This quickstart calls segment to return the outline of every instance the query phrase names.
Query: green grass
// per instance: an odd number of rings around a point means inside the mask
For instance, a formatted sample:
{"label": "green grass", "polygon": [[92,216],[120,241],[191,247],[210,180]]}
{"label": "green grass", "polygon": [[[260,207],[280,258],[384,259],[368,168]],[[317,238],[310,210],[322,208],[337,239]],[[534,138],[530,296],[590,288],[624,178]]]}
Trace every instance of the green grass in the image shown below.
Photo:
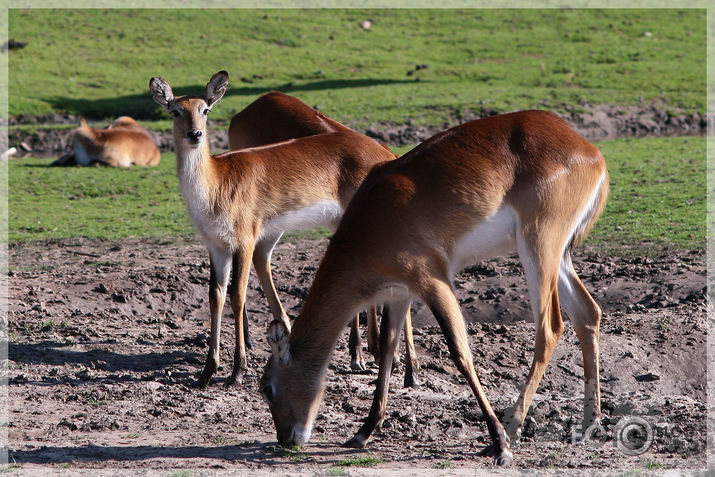
{"label": "green grass", "polygon": [[[440,125],[467,110],[486,108],[502,111],[537,107],[556,110],[608,103],[626,105],[656,102],[674,110],[705,112],[706,9],[376,9],[372,10],[350,9],[181,9],[167,10],[9,9],[9,38],[29,42],[25,48],[9,52],[9,110],[11,117],[45,115],[60,112],[104,119],[128,113],[155,127],[170,128],[168,119],[150,99],[147,82],[151,76],[162,76],[174,86],[177,93],[201,93],[211,74],[225,68],[231,75],[230,91],[213,112],[214,119],[226,120],[262,93],[275,88],[298,96],[311,105],[318,105],[332,117],[359,128],[382,122]],[[358,23],[369,18],[373,25],[365,32]],[[429,65],[416,72],[416,65]]]}
{"label": "green grass", "polygon": [[[185,237],[194,235],[178,185],[173,154],[164,154],[160,166],[153,168],[134,167],[129,169],[91,168],[49,168],[49,159],[18,159],[9,161],[9,237],[11,241],[76,237],[119,239],[130,237]],[[706,207],[705,158],[706,139],[698,137],[623,139],[597,143],[608,163],[611,186],[609,199],[605,211],[587,239],[588,243],[612,246],[672,245],[685,248],[704,248]],[[293,236],[314,238],[327,235],[327,230],[323,229]],[[404,153],[408,148],[401,148],[399,152]]]}
{"label": "green grass", "polygon": [[168,474],[168,477],[190,477],[193,475],[191,471],[187,470],[178,470],[180,471],[175,471]]}
{"label": "green grass", "polygon": [[192,230],[178,185],[174,155],[165,153],[159,166],[146,168],[136,167],[125,170],[106,168],[57,168],[47,167],[51,159],[25,159],[9,161],[9,240],[74,237],[72,236],[115,238],[179,235],[190,235]]}
{"label": "green grass", "polygon": [[706,226],[706,138],[680,137],[678,138],[626,139],[597,143],[606,159],[610,175],[610,194],[606,209],[587,240],[591,243],[613,245],[674,245],[687,248],[705,248]]}
{"label": "green grass", "polygon": [[385,461],[383,459],[372,456],[361,457],[353,458],[342,460],[333,465],[336,467],[371,467],[382,463]]}
{"label": "green grass", "polygon": [[304,461],[308,458],[308,454],[305,450],[303,446],[290,446],[286,447],[280,446],[274,446],[273,449],[273,454],[282,457],[289,459],[295,462],[300,462]]}

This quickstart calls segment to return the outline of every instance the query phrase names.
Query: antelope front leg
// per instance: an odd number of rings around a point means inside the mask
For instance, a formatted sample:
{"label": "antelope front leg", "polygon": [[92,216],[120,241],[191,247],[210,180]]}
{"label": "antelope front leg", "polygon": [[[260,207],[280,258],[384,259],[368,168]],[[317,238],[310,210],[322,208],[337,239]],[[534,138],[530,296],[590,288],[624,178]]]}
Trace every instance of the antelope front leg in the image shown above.
{"label": "antelope front leg", "polygon": [[291,326],[288,316],[282,306],[273,282],[270,262],[273,249],[282,235],[277,236],[264,238],[255,244],[255,248],[253,252],[253,262],[259,282],[263,290],[274,318],[282,322],[290,332]]}
{"label": "antelope front leg", "polygon": [[392,363],[402,327],[409,308],[410,301],[406,301],[384,306],[380,332],[380,357],[378,378],[373,401],[368,417],[356,435],[345,443],[345,447],[361,448],[365,447],[372,433],[383,420],[385,416],[390,377],[392,369]]}
{"label": "antelope front leg", "polygon": [[513,458],[509,445],[510,441],[504,428],[492,408],[475,371],[469,346],[463,318],[456,298],[448,280],[434,280],[432,287],[425,290],[423,298],[431,310],[444,333],[451,356],[456,366],[468,382],[485,417],[489,433],[492,439],[492,444],[483,451],[483,455],[492,455],[496,464],[501,466],[510,464]]}
{"label": "antelope front leg", "polygon": [[248,333],[248,327],[245,318],[245,300],[250,268],[251,251],[249,247],[243,247],[235,252],[233,261],[234,269],[234,279],[231,288],[231,306],[233,311],[235,328],[235,342],[234,363],[232,372],[225,385],[236,385],[242,383],[243,378],[247,371],[246,340],[246,336]]}
{"label": "antelope front leg", "polygon": [[[240,253],[234,253],[233,257],[232,274],[231,284],[229,290],[229,294],[231,297],[232,303],[235,301],[235,297],[238,292],[238,287],[239,279],[237,271],[240,267],[239,266],[240,261],[242,258]],[[250,336],[249,324],[248,319],[247,308],[244,304],[243,311],[243,329],[245,346],[250,351],[253,347],[252,340]]]}
{"label": "antelope front leg", "polygon": [[210,338],[208,354],[205,365],[198,382],[198,386],[202,388],[206,387],[218,369],[220,359],[219,355],[220,347],[220,335],[221,317],[225,301],[227,285],[229,279],[231,266],[231,253],[220,250],[214,250],[210,252],[210,262],[211,266],[209,292],[210,311],[211,323]]}

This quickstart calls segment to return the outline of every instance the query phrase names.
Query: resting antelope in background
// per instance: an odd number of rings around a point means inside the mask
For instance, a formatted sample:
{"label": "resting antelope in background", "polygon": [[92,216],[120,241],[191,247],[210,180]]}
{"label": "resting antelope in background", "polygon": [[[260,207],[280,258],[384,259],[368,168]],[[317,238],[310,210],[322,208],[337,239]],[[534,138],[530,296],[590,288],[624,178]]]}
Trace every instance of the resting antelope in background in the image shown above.
{"label": "resting antelope in background", "polygon": [[584,237],[604,208],[608,190],[608,175],[602,154],[555,115],[540,111],[525,111],[476,120],[440,133],[398,159],[374,168],[355,195],[329,245],[301,311],[290,332],[280,321],[271,322],[268,335],[273,350],[260,384],[276,425],[278,442],[283,445],[299,445],[308,441],[322,396],[328,363],[340,331],[358,309],[372,303],[386,303],[380,333],[380,368],[373,403],[364,425],[345,445],[362,448],[385,415],[392,354],[411,299],[416,296],[429,307],[443,331],[454,363],[468,382],[485,417],[493,443],[482,453],[493,454],[498,465],[511,463],[510,438],[491,407],[474,368],[463,318],[453,287],[452,277],[462,268],[483,259],[517,250],[525,271],[536,329],[534,357],[527,381],[506,421],[509,436],[517,436],[554,348],[564,329],[559,306],[563,306],[574,326],[583,352],[585,383],[584,428],[600,418],[598,335],[601,311],[579,279],[571,263],[571,248]]}
{"label": "resting antelope in background", "polygon": [[62,166],[78,164],[86,166],[93,165],[103,165],[115,167],[129,167],[133,164],[144,166],[150,166],[158,165],[160,161],[160,153],[152,136],[132,118],[127,116],[118,117],[107,129],[98,129],[90,127],[84,118],[80,118],[80,126],[72,131],[73,153],[64,156],[56,161],[51,165]]}
{"label": "resting antelope in background", "polygon": [[[261,96],[233,117],[229,127],[229,144],[231,150],[235,150],[264,145],[301,137],[333,132],[354,132],[349,128],[317,111],[297,98],[276,91],[272,91]],[[270,266],[270,249],[268,255],[257,249],[253,259],[257,272],[263,275],[261,284],[268,299],[273,315],[277,319],[285,315],[273,283]],[[411,318],[408,314],[405,324],[405,386],[411,386],[418,383],[417,372],[418,366],[413,339]],[[349,346],[351,360],[351,368],[356,370],[365,369],[359,327],[359,315],[351,323]],[[367,315],[368,321],[367,333],[368,349],[378,358],[378,321],[375,307],[371,307]],[[244,332],[248,343],[248,330],[247,317],[244,306]],[[234,273],[231,283],[237,283],[236,271],[238,267],[233,267]],[[236,296],[233,289],[230,296]]]}
{"label": "resting antelope in background", "polygon": [[[221,70],[210,79],[203,97],[187,96],[174,97],[170,84],[160,78],[151,78],[150,87],[154,100],[165,108],[174,118],[174,134],[179,182],[192,219],[209,251],[211,267],[210,294],[211,333],[207,360],[199,381],[199,386],[207,386],[219,363],[220,322],[232,266],[235,272],[231,290],[231,304],[235,318],[236,342],[233,371],[227,383],[240,383],[247,368],[245,347],[243,314],[251,257],[260,282],[269,300],[274,317],[289,329],[289,321],[278,300],[270,277],[269,258],[274,247],[284,231],[297,230],[323,225],[335,229],[349,200],[372,166],[395,157],[386,147],[367,137],[349,130],[304,137],[212,156],[206,136],[206,120],[208,113],[224,94],[228,83],[228,74]],[[271,303],[271,291],[276,302]]]}

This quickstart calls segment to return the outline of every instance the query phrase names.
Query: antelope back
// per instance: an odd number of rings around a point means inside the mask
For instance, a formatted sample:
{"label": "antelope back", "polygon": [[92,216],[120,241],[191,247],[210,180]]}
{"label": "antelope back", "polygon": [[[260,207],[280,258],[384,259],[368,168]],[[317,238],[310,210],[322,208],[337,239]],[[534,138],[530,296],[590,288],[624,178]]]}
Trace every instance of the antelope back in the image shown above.
{"label": "antelope back", "polygon": [[233,117],[229,127],[229,139],[230,149],[234,150],[278,142],[290,139],[324,133],[351,130],[345,126],[324,115],[296,98],[276,91],[272,91],[263,95]]}

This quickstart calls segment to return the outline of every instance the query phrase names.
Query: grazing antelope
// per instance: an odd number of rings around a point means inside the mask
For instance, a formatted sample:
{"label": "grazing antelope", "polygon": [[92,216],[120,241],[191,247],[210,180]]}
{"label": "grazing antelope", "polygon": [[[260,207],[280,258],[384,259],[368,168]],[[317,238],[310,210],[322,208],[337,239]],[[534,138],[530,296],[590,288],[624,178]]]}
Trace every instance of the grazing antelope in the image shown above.
{"label": "grazing antelope", "polygon": [[386,147],[367,137],[349,130],[304,137],[212,156],[206,138],[206,119],[209,112],[225,93],[229,75],[223,70],[212,77],[203,96],[175,96],[169,84],[161,78],[151,78],[150,87],[154,100],[165,108],[174,118],[174,134],[179,182],[191,217],[209,251],[211,264],[210,293],[211,334],[207,360],[198,384],[206,387],[219,365],[220,320],[232,267],[235,278],[231,286],[231,304],[235,318],[236,342],[233,371],[227,383],[240,383],[247,368],[245,347],[243,314],[250,262],[252,258],[261,285],[267,296],[274,316],[286,328],[290,327],[289,321],[277,298],[270,276],[269,259],[274,246],[284,232],[324,225],[334,230],[347,204],[372,166],[395,157]]}
{"label": "grazing antelope", "polygon": [[451,280],[457,271],[484,258],[517,250],[526,274],[536,332],[534,356],[526,384],[506,422],[509,436],[517,436],[538,385],[563,328],[560,305],[573,323],[582,348],[585,380],[584,427],[600,418],[598,334],[601,311],[579,279],[571,263],[571,248],[586,235],[604,207],[608,190],[608,175],[602,154],[555,115],[540,111],[524,111],[477,120],[439,133],[399,159],[374,168],[355,195],[329,245],[303,307],[290,332],[281,322],[272,322],[267,335],[273,350],[260,384],[274,420],[280,445],[302,444],[308,440],[322,395],[329,359],[339,333],[357,309],[374,302],[386,303],[380,333],[380,368],[373,403],[365,423],[346,446],[363,447],[385,415],[392,354],[411,299],[416,296],[430,308],[441,327],[456,366],[468,382],[485,417],[493,444],[482,453],[494,455],[496,464],[505,465],[511,461],[510,438],[491,407],[475,372],[463,319]]}
{"label": "grazing antelope", "polygon": [[[229,145],[231,150],[236,150],[269,144],[296,138],[332,132],[353,132],[351,129],[328,117],[296,98],[276,91],[272,91],[261,96],[233,117],[229,127]],[[405,324],[405,386],[412,386],[418,383],[417,372],[418,366],[412,332],[411,316],[408,315]],[[351,324],[349,347],[351,359],[351,368],[357,370],[365,369],[359,327],[359,318],[357,315]],[[262,272],[268,285],[264,290],[273,314],[276,320],[285,315],[273,283],[270,267],[270,252],[266,261],[257,260],[266,268]],[[376,309],[373,305],[368,312],[368,326],[367,330],[368,348],[378,359],[378,325]],[[244,306],[244,332],[248,343],[248,328],[246,312]],[[237,282],[235,266],[232,284]],[[254,258],[254,264],[258,261]]]}
{"label": "grazing antelope", "polygon": [[60,166],[79,164],[84,166],[95,165],[103,165],[115,167],[129,167],[133,164],[144,166],[157,165],[160,161],[160,153],[152,136],[132,118],[127,116],[118,117],[107,129],[98,129],[90,127],[84,118],[80,118],[80,126],[72,132],[73,148],[73,153],[64,156],[53,163],[53,165]]}

